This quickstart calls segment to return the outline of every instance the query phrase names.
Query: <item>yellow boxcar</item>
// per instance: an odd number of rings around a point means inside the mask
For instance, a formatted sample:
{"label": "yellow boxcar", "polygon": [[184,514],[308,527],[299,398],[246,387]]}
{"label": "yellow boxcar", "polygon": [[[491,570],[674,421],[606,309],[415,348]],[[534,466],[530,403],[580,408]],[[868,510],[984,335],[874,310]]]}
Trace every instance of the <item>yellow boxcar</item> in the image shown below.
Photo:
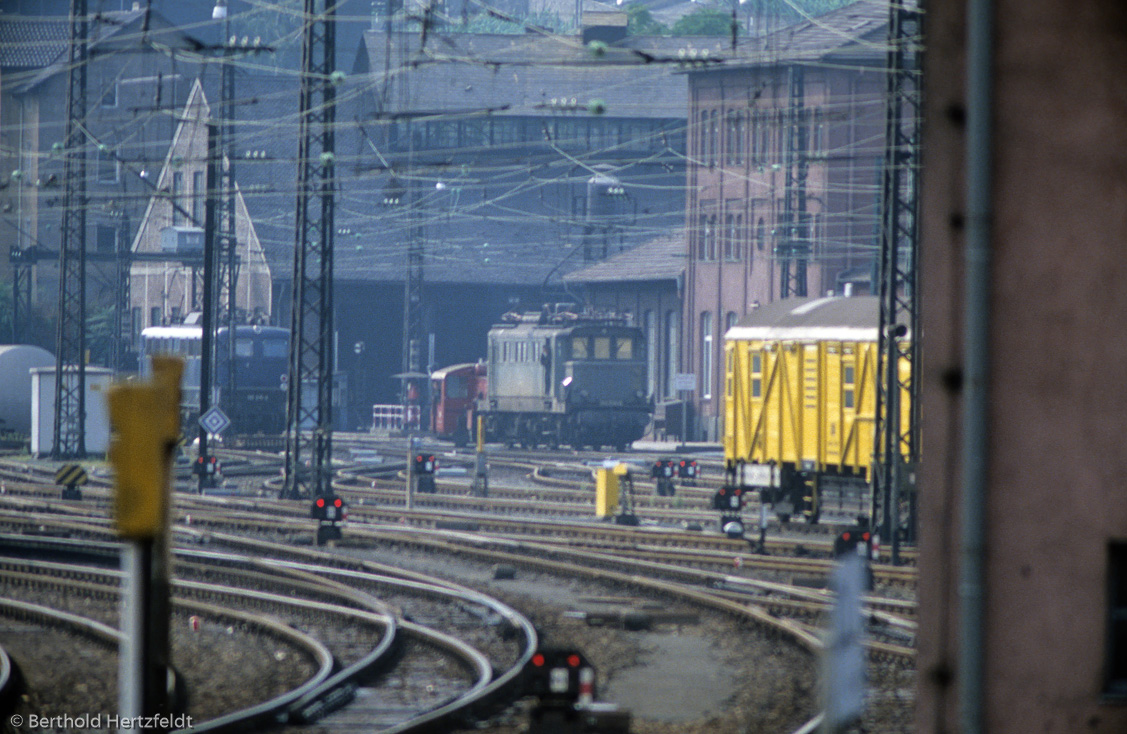
{"label": "yellow boxcar", "polygon": [[[726,462],[739,470],[738,481],[746,487],[761,489],[795,487],[793,508],[785,507],[779,513],[788,515],[805,501],[807,515],[817,515],[817,485],[832,477],[837,484],[866,484],[873,459],[877,383],[879,303],[875,297],[785,299],[759,308],[741,319],[726,335],[726,391],[724,445]],[[901,427],[908,430],[908,390],[902,391],[900,402]],[[904,377],[908,366],[905,360],[900,366]]]}

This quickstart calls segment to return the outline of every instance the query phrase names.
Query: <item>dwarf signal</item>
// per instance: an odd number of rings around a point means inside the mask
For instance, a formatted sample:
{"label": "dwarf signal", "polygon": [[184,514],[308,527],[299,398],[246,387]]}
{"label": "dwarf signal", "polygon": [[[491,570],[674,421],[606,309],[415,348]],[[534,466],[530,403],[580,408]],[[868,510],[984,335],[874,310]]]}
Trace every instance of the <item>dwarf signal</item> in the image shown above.
{"label": "dwarf signal", "polygon": [[434,475],[437,470],[438,464],[436,456],[432,454],[418,453],[413,456],[411,464],[411,471],[415,478],[418,492],[435,493],[436,489]]}
{"label": "dwarf signal", "polygon": [[655,479],[655,493],[659,496],[673,496],[675,492],[675,486],[673,481],[676,471],[677,462],[672,459],[657,459],[651,467],[651,477]]}
{"label": "dwarf signal", "polygon": [[317,541],[318,545],[322,545],[328,540],[341,538],[340,523],[347,517],[347,504],[338,496],[330,494],[317,497],[311,505],[311,517],[318,521]]}

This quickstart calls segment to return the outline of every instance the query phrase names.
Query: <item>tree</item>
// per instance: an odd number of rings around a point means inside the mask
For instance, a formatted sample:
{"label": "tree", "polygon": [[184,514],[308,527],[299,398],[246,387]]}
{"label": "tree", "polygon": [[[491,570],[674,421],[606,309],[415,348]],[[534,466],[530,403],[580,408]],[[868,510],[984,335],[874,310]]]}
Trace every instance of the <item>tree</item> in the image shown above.
{"label": "tree", "polygon": [[733,20],[731,11],[714,8],[703,7],[681,17],[674,25],[672,29],[672,36],[721,36],[730,34]]}
{"label": "tree", "polygon": [[669,35],[669,29],[663,24],[655,20],[647,6],[639,2],[628,4],[626,9],[628,18],[627,29],[627,35]]}

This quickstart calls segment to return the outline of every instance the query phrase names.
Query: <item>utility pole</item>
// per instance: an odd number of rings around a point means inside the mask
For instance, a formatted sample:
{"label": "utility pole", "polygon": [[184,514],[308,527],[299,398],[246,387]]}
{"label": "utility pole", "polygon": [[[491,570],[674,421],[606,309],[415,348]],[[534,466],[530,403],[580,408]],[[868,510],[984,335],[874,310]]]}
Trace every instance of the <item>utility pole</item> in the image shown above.
{"label": "utility pole", "polygon": [[226,315],[224,320],[228,335],[225,352],[221,357],[227,364],[225,385],[220,386],[230,415],[232,411],[238,373],[235,367],[235,328],[237,324],[237,285],[238,273],[236,224],[234,103],[235,95],[234,66],[232,62],[233,40],[230,35],[230,19],[226,0],[217,0],[212,13],[212,19],[222,20],[222,46],[219,142],[218,146],[225,161],[218,169],[221,197],[218,212],[218,231],[219,303]]}
{"label": "utility pole", "polygon": [[[292,498],[331,495],[333,344],[333,260],[335,161],[334,147],[335,97],[334,85],[341,77],[335,70],[335,0],[304,0],[299,145],[289,375],[287,398],[287,426],[283,497]],[[305,388],[315,390],[315,400],[302,400]]]}
{"label": "utility pole", "polygon": [[[887,66],[885,152],[881,182],[881,229],[879,273],[879,361],[875,435],[872,517],[875,525],[879,516],[881,535],[891,541],[893,563],[898,562],[901,521],[900,508],[905,466],[910,470],[919,459],[919,404],[916,374],[918,347],[918,277],[917,260],[918,226],[918,156],[920,137],[920,67],[922,20],[919,10],[910,3],[890,4]],[[916,504],[914,493],[908,497],[909,513],[906,539],[914,541]],[[903,425],[902,397],[909,401],[907,427]]]}
{"label": "utility pole", "polygon": [[[217,248],[216,215],[218,208],[215,201],[219,166],[218,132],[215,124],[208,122],[207,129],[206,193],[204,219],[204,242],[202,322],[199,386],[199,414],[202,419],[210,408],[214,382],[215,346],[214,338],[217,312]],[[214,474],[207,473],[212,464],[208,444],[209,432],[200,420],[198,437],[199,447],[196,467],[199,493],[203,494],[205,489],[214,486]]]}
{"label": "utility pole", "polygon": [[86,455],[85,432],[85,354],[86,204],[86,142],[84,132],[86,105],[88,42],[87,0],[70,0],[70,40],[68,50],[67,118],[64,145],[64,187],[60,250],[59,285],[52,457],[56,459],[82,458]]}
{"label": "utility pole", "polygon": [[783,221],[784,241],[778,245],[777,254],[780,258],[781,279],[780,288],[780,298],[805,297],[807,293],[807,267],[810,250],[808,215],[806,208],[806,188],[808,168],[808,158],[807,154],[808,134],[807,117],[804,102],[804,68],[796,63],[789,67],[789,95],[786,154],[786,176]]}

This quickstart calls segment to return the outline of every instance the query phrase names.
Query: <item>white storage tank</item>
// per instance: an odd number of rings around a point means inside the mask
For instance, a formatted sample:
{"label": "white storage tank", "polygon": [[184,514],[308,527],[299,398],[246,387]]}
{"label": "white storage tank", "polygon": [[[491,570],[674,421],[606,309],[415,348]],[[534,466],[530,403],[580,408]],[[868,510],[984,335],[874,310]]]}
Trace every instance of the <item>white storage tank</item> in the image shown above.
{"label": "white storage tank", "polygon": [[[86,365],[85,370],[86,391],[85,396],[85,447],[87,454],[105,454],[109,443],[109,418],[105,397],[114,375],[110,369]],[[51,366],[32,369],[32,414],[31,453],[38,458],[52,452],[54,437],[54,418],[56,370],[53,359]]]}
{"label": "white storage tank", "polygon": [[30,433],[31,423],[32,385],[31,369],[55,365],[55,357],[45,349],[31,345],[0,345],[0,431],[12,431],[26,436]]}

